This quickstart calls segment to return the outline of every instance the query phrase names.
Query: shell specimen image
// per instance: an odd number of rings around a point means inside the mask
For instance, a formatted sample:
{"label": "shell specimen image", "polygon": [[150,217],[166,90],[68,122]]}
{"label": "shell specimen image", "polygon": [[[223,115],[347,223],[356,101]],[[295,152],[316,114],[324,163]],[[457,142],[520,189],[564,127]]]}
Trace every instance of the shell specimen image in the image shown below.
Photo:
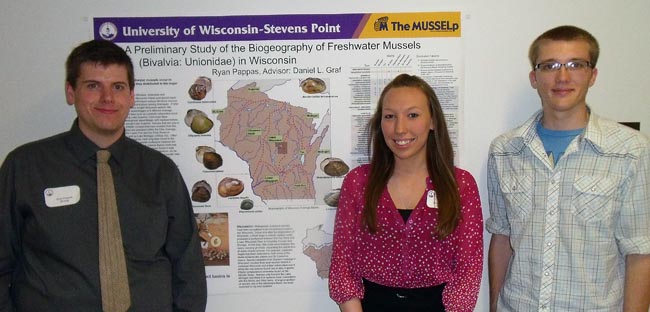
{"label": "shell specimen image", "polygon": [[195,183],[192,188],[191,197],[192,200],[198,202],[207,202],[211,197],[212,188],[211,187],[205,180],[202,180]]}
{"label": "shell specimen image", "polygon": [[322,79],[318,78],[309,78],[305,79],[300,82],[300,86],[303,92],[310,94],[315,94],[324,92],[327,88],[326,84]]}
{"label": "shell specimen image", "polygon": [[336,177],[344,175],[349,172],[349,167],[342,159],[331,157],[329,157],[320,162],[320,166],[321,170],[330,176],[334,176]]}
{"label": "shell specimen image", "polygon": [[244,199],[240,204],[240,209],[243,210],[251,210],[254,206],[254,202],[250,199]]}
{"label": "shell specimen image", "polygon": [[334,189],[324,195],[323,199],[326,204],[331,207],[337,207],[338,205],[339,198],[340,194],[340,189]]}
{"label": "shell specimen image", "polygon": [[186,114],[184,120],[186,125],[189,126],[194,133],[201,134],[206,133],[211,130],[213,126],[213,122],[203,111],[195,109],[189,109]]}
{"label": "shell specimen image", "polygon": [[216,153],[215,149],[209,146],[196,146],[196,158],[199,163],[203,164],[206,169],[215,170],[223,165],[223,160],[220,154]]}
{"label": "shell specimen image", "polygon": [[218,194],[222,197],[226,197],[235,196],[239,194],[243,191],[244,187],[243,182],[237,179],[229,177],[226,177],[221,180],[218,185],[218,190],[217,188]]}
{"label": "shell specimen image", "polygon": [[190,97],[194,100],[203,100],[212,87],[211,79],[204,76],[199,76],[195,81],[190,87],[188,91]]}

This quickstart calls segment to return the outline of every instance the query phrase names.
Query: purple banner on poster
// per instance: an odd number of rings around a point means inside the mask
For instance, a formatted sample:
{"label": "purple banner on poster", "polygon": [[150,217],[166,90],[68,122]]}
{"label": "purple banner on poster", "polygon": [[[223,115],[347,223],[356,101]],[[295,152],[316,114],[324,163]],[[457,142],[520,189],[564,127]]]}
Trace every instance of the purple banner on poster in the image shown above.
{"label": "purple banner on poster", "polygon": [[210,41],[245,41],[268,40],[307,40],[330,39],[352,39],[359,27],[363,27],[368,14],[298,14],[296,15],[239,16],[197,17],[98,17],[93,20],[94,38],[109,40],[116,42],[187,42]]}

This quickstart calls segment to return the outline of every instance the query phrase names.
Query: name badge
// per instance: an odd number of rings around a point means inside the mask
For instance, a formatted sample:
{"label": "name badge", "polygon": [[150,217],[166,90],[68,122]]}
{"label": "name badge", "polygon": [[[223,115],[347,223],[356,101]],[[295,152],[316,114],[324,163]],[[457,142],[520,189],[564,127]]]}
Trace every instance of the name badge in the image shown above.
{"label": "name badge", "polygon": [[438,207],[437,199],[436,194],[434,190],[429,190],[427,194],[427,198],[426,203],[427,207],[437,209]]}
{"label": "name badge", "polygon": [[60,187],[52,188],[48,188],[44,190],[44,198],[46,206],[52,208],[64,206],[71,205],[78,203],[80,199],[80,190],[79,186],[75,185]]}

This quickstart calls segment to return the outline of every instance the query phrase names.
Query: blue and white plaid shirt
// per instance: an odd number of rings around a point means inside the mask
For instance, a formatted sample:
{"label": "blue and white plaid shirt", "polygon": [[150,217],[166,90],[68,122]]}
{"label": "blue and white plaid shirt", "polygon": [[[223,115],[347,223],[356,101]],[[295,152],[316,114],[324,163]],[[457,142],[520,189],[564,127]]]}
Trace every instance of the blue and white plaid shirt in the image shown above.
{"label": "blue and white plaid shirt", "polygon": [[535,128],[542,116],[541,110],[521,126],[496,138],[490,148],[488,164],[488,182],[490,215],[485,228],[491,233],[509,236],[513,253],[503,287],[498,298],[498,311],[622,311],[625,270],[625,256],[629,254],[650,254],[650,139],[639,132],[591,113],[586,129],[572,141],[555,165],[550,162]]}

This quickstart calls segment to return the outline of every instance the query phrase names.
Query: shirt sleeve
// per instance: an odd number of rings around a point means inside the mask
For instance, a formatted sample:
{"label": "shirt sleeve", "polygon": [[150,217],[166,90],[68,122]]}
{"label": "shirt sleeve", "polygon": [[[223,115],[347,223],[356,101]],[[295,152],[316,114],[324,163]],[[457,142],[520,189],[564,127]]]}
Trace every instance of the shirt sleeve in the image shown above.
{"label": "shirt sleeve", "polygon": [[175,169],[175,180],[173,193],[168,200],[169,220],[165,249],[172,264],[173,311],[205,311],[207,300],[207,289],[205,275],[205,269],[200,248],[198,232],[190,198],[180,173]]}
{"label": "shirt sleeve", "polygon": [[474,179],[468,172],[464,171],[456,177],[460,189],[461,211],[461,220],[453,234],[457,242],[455,259],[454,278],[445,287],[443,293],[443,302],[447,311],[474,311],[480,288],[483,266],[483,224],[482,209],[478,189]]}
{"label": "shirt sleeve", "polygon": [[13,177],[14,171],[12,167],[11,155],[9,155],[0,169],[0,311],[13,311],[12,304],[12,300],[10,296],[10,290],[11,280],[14,269],[15,257],[13,251],[13,242],[15,238],[12,219],[12,211],[14,203],[14,196],[13,187],[14,189]]}
{"label": "shirt sleeve", "polygon": [[354,298],[362,299],[364,292],[363,284],[361,278],[355,265],[353,256],[356,252],[355,241],[359,237],[360,225],[360,212],[363,206],[363,188],[359,179],[359,175],[353,171],[348,174],[344,180],[340,193],[339,201],[335,219],[333,239],[333,251],[329,276],[329,287],[330,297],[336,302],[340,304]]}
{"label": "shirt sleeve", "polygon": [[615,233],[618,242],[619,248],[624,255],[633,254],[650,254],[650,147],[647,140],[645,140],[645,145],[639,158],[635,159],[630,167],[628,177],[623,183],[620,196],[621,200],[620,217]]}
{"label": "shirt sleeve", "polygon": [[510,234],[510,228],[507,216],[506,207],[503,194],[501,188],[497,168],[497,164],[494,156],[491,151],[488,158],[488,166],[487,170],[488,176],[487,183],[490,215],[486,222],[486,230],[493,234],[499,234],[509,236]]}

